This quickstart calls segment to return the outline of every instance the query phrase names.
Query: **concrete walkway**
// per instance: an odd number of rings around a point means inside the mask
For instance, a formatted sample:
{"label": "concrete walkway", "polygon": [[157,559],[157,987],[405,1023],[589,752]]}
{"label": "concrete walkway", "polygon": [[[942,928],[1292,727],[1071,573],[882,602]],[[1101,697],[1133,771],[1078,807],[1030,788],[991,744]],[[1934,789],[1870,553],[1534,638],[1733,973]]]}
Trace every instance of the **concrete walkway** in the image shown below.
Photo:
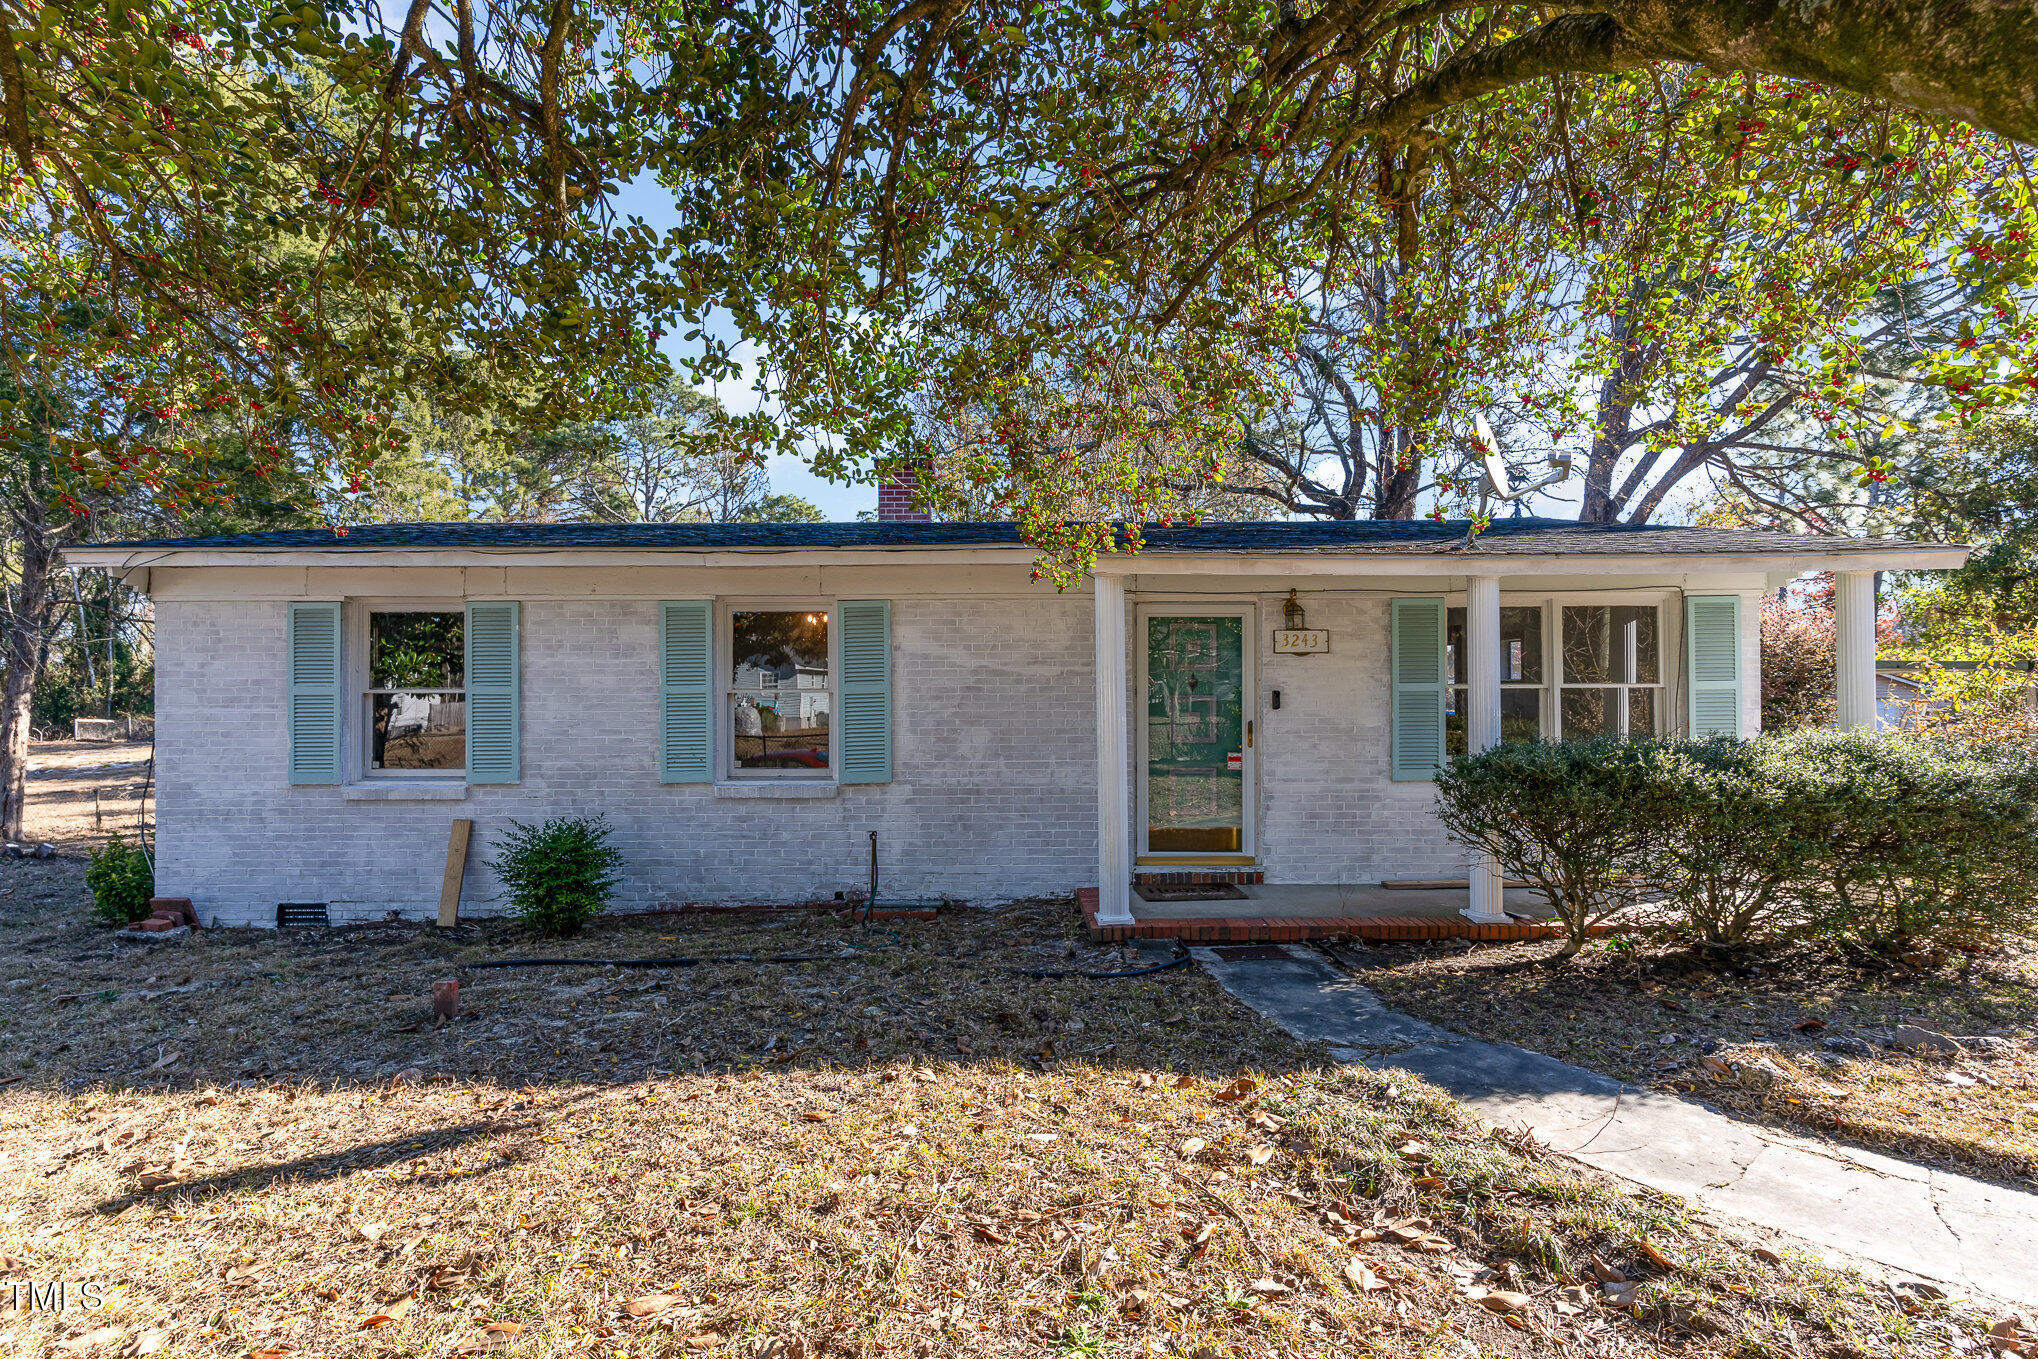
{"label": "concrete walkway", "polygon": [[1326,1043],[1341,1060],[1409,1071],[1451,1092],[1492,1124],[1528,1127],[1552,1149],[1626,1179],[1695,1200],[1718,1213],[1780,1231],[1859,1260],[2019,1304],[2038,1303],[2038,1197],[1837,1144],[1798,1138],[1713,1112],[1694,1101],[1644,1090],[1520,1048],[1474,1040],[1389,1010],[1373,992],[1305,946],[1289,945],[1284,957],[1225,961],[1209,947],[1191,953],[1230,994],[1302,1039]]}

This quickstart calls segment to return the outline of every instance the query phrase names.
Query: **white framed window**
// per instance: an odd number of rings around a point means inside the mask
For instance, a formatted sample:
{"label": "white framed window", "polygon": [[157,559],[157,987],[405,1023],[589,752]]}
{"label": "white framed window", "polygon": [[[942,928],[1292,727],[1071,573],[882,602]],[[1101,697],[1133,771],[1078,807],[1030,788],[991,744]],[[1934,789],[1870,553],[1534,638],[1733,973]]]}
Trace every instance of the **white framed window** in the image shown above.
{"label": "white framed window", "polygon": [[[1606,734],[1641,735],[1664,731],[1670,695],[1664,658],[1667,638],[1662,598],[1627,595],[1614,602],[1558,596],[1535,601],[1503,598],[1501,610],[1502,743]],[[1466,743],[1466,692],[1465,607],[1447,609],[1447,664],[1452,686],[1447,692],[1446,751],[1462,754]]]}
{"label": "white framed window", "polygon": [[362,776],[373,778],[464,776],[466,757],[465,612],[460,606],[362,603],[354,610],[359,623],[353,634],[363,639],[356,674],[354,713],[360,735],[357,756]]}
{"label": "white framed window", "polygon": [[[1547,686],[1545,608],[1539,604],[1503,604],[1500,612],[1501,634],[1501,742],[1533,741],[1544,733]],[[1452,683],[1447,695],[1445,740],[1447,754],[1463,754],[1466,748],[1467,653],[1465,639],[1466,608],[1454,607],[1447,610],[1447,664]]]}
{"label": "white framed window", "polygon": [[827,779],[834,777],[838,761],[835,741],[836,683],[834,609],[828,602],[737,603],[727,604],[722,611],[720,649],[725,724],[723,771],[731,778]]}
{"label": "white framed window", "polygon": [[1569,737],[1652,734],[1662,729],[1664,701],[1663,626],[1658,604],[1565,604],[1559,607],[1558,650],[1562,674],[1557,709],[1559,735]]}

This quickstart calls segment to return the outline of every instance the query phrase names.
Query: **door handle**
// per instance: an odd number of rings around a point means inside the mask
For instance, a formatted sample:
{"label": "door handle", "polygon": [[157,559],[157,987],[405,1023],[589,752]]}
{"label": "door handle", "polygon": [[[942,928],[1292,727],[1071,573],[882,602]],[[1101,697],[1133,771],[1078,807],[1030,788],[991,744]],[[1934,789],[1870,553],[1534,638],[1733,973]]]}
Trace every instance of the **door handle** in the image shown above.
{"label": "door handle", "polygon": [[1254,724],[1252,720],[1248,720],[1246,724],[1245,733],[1245,745],[1249,749],[1253,747],[1254,739]]}

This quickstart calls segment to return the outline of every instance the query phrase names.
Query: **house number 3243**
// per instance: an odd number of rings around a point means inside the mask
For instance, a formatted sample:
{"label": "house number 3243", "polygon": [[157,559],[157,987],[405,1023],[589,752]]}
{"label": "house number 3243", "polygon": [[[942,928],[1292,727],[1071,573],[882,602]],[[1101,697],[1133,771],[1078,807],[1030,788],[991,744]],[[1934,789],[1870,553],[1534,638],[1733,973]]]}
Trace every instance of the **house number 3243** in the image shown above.
{"label": "house number 3243", "polygon": [[1274,651],[1278,654],[1309,654],[1329,651],[1329,640],[1327,631],[1322,629],[1283,629],[1274,631]]}

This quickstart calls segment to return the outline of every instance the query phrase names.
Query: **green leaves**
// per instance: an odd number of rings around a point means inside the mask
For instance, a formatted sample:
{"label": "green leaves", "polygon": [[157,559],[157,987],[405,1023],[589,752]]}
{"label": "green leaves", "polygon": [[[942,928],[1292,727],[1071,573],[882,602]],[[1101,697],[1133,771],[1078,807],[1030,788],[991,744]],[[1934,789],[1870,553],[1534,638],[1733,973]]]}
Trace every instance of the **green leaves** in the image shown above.
{"label": "green leaves", "polygon": [[543,933],[558,936],[573,936],[605,909],[616,882],[623,855],[609,842],[610,831],[604,817],[557,818],[535,827],[514,820],[490,866],[501,883],[510,906],[521,922]]}

